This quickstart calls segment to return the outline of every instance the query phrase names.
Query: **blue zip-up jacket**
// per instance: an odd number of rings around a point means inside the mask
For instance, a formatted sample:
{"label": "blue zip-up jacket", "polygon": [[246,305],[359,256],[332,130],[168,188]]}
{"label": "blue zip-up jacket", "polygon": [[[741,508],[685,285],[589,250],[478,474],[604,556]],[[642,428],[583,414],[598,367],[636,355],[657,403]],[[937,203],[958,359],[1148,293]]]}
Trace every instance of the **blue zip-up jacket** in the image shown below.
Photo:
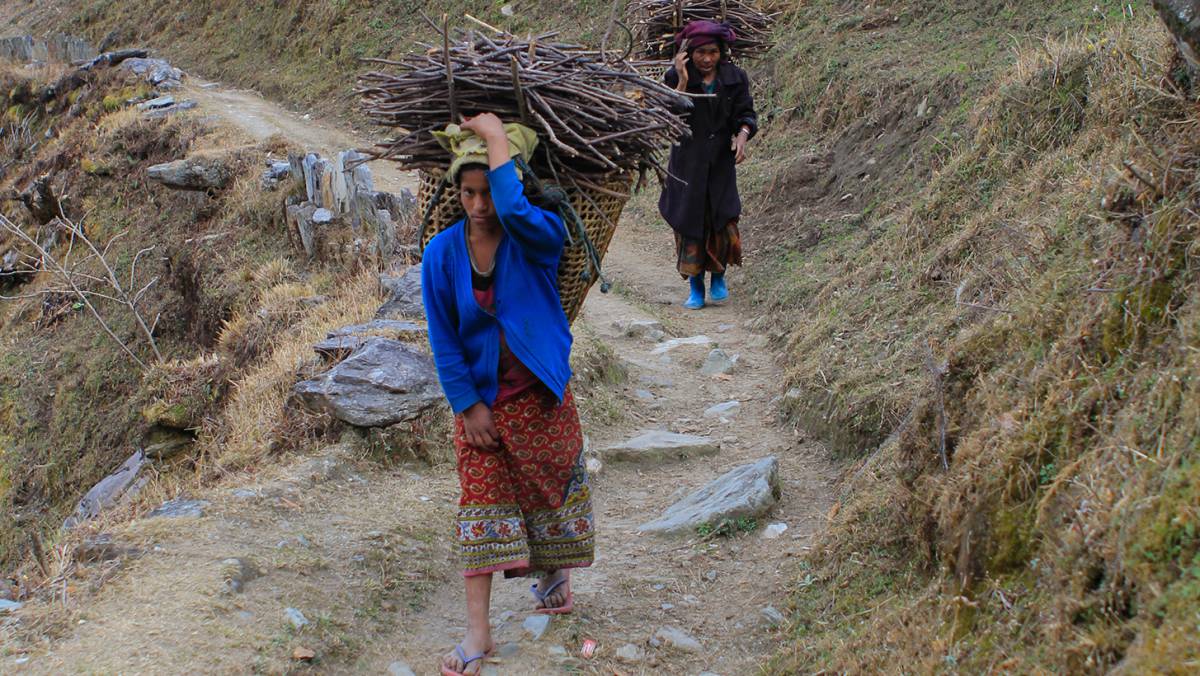
{"label": "blue zip-up jacket", "polygon": [[423,254],[422,291],[434,359],[444,392],[456,415],[481,401],[492,408],[497,394],[501,328],[512,353],[562,401],[571,374],[569,360],[572,338],[558,293],[557,271],[566,236],[561,218],[528,202],[512,161],[488,172],[491,197],[505,233],[496,252],[495,285],[495,315],[480,308],[473,292],[465,223],[461,221],[434,237]]}

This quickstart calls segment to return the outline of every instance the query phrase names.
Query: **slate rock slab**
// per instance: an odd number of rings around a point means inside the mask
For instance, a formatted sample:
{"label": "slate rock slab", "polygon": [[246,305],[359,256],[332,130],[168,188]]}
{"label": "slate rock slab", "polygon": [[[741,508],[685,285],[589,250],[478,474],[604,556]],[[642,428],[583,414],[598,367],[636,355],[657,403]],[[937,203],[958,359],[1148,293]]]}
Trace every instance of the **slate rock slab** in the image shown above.
{"label": "slate rock slab", "polygon": [[202,518],[205,514],[205,509],[210,506],[209,502],[201,500],[174,499],[165,502],[159,507],[149,513],[147,518]]}
{"label": "slate rock slab", "polygon": [[425,318],[422,297],[421,274],[421,265],[417,264],[408,267],[404,272],[398,275],[381,274],[379,278],[382,286],[389,295],[387,300],[377,313],[376,317],[381,319],[412,318]]}
{"label": "slate rock slab", "polygon": [[193,157],[150,166],[146,171],[149,178],[170,188],[184,190],[204,191],[224,188],[232,179],[232,172],[224,159],[219,157]]}
{"label": "slate rock slab", "polygon": [[719,418],[732,416],[740,412],[741,406],[740,402],[736,401],[730,401],[712,406],[704,411],[704,417],[709,418]]}
{"label": "slate rock slab", "polygon": [[400,422],[414,419],[439,404],[442,396],[432,359],[409,345],[388,338],[373,338],[346,359],[316,378],[298,383],[293,390],[298,399],[311,410],[328,412],[335,417],[354,426],[368,428],[387,427]]}
{"label": "slate rock slab", "polygon": [[639,526],[639,530],[650,533],[665,534],[683,534],[692,532],[701,525],[718,523],[726,519],[761,516],[771,509],[781,497],[777,458],[770,456],[756,462],[738,467],[725,474],[666,509],[659,518]]}
{"label": "slate rock slab", "polygon": [[145,481],[144,477],[139,479],[140,473],[148,462],[144,454],[139,450],[132,455],[115,471],[93,486],[78,503],[74,513],[64,521],[63,527],[68,529],[97,516],[105,510],[118,504],[123,497],[135,494]]}
{"label": "slate rock slab", "polygon": [[344,327],[328,333],[326,339],[314,345],[314,351],[321,355],[335,357],[355,351],[362,347],[373,337],[386,337],[404,341],[418,339],[424,336],[426,329],[410,321],[387,319],[376,319],[366,323]]}
{"label": "slate rock slab", "polygon": [[621,335],[631,338],[644,338],[651,334],[660,335],[664,333],[664,328],[660,321],[648,320],[633,320],[624,319],[614,321],[612,325]]}
{"label": "slate rock slab", "polygon": [[713,345],[713,340],[709,337],[704,335],[692,336],[694,337],[672,339],[661,343],[652,351],[652,355],[661,355],[669,353],[681,347],[701,347]]}
{"label": "slate rock slab", "polygon": [[161,89],[174,89],[180,87],[183,76],[182,71],[172,66],[165,60],[150,58],[130,58],[121,62],[121,68],[128,70],[144,78],[146,82]]}
{"label": "slate rock slab", "polygon": [[535,641],[540,639],[544,635],[551,623],[552,616],[545,614],[533,614],[526,618],[522,625],[523,629],[530,638]]}
{"label": "slate rock slab", "polygon": [[734,370],[738,360],[737,354],[731,357],[722,350],[718,348],[711,351],[705,360],[701,368],[701,373],[704,375],[714,376],[727,374]]}
{"label": "slate rock slab", "polygon": [[664,431],[647,431],[627,441],[602,449],[599,454],[607,462],[654,462],[716,455],[720,450],[719,444],[710,438]]}
{"label": "slate rock slab", "polygon": [[664,644],[681,651],[694,653],[703,651],[701,644],[693,637],[680,629],[672,627],[665,627],[656,632],[655,637]]}

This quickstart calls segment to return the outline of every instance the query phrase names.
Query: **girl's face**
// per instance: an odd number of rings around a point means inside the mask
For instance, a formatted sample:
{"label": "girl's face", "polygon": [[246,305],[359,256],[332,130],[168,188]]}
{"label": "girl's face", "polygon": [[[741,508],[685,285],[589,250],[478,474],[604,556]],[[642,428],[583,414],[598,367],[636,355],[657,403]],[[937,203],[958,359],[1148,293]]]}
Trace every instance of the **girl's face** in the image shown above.
{"label": "girl's face", "polygon": [[695,48],[692,53],[691,60],[701,74],[707,75],[713,72],[716,68],[721,58],[721,50],[718,44],[710,44]]}
{"label": "girl's face", "polygon": [[463,171],[460,177],[461,203],[465,211],[472,222],[483,224],[495,224],[497,217],[495,208],[490,195],[490,188],[486,173],[481,169],[474,169],[470,168]]}

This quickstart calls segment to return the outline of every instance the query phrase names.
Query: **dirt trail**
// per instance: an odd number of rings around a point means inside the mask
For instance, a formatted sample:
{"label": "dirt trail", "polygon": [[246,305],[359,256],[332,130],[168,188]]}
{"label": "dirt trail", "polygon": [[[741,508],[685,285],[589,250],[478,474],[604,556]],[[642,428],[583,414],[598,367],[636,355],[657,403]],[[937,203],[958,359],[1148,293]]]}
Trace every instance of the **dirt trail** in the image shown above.
{"label": "dirt trail", "polygon": [[[238,90],[223,88],[217,83],[188,79],[180,98],[195,99],[204,113],[218,115],[257,142],[277,134],[301,145],[308,151],[330,157],[337,152],[353,148],[367,148],[373,145],[372,140],[327,122],[287,110],[251,90]],[[393,163],[373,161],[370,165],[377,189],[397,193],[405,187],[415,192],[417,185],[415,178],[411,173],[398,170]]]}
{"label": "dirt trail", "polygon": [[[830,506],[831,472],[821,447],[780,431],[771,401],[780,394],[782,378],[761,337],[748,331],[739,304],[692,313],[678,305],[687,290],[672,268],[668,233],[626,222],[606,258],[606,272],[617,281],[619,293],[604,295],[593,289],[576,330],[609,343],[630,373],[621,397],[623,417],[615,424],[588,428],[593,443],[599,446],[627,439],[640,430],[659,429],[707,435],[723,443],[717,457],[656,465],[608,465],[594,478],[599,536],[597,565],[575,575],[576,614],[555,619],[548,634],[535,644],[523,640],[522,622],[532,604],[524,583],[497,579],[492,614],[495,619],[513,613],[513,620],[497,622],[496,641],[519,645],[519,653],[496,664],[501,674],[561,673],[696,674],[706,671],[727,676],[753,673],[778,647],[779,638],[761,613],[766,606],[785,608],[783,591],[797,573],[797,561]],[[787,523],[789,528],[779,540],[765,540],[759,532],[733,538],[666,539],[638,534],[637,525],[655,517],[674,501],[732,468],[774,454],[779,458],[784,498],[766,521]],[[391,645],[378,644],[366,666],[378,673],[399,655],[411,664],[427,664],[434,647],[448,647],[463,631],[460,589],[448,578],[451,592],[438,598],[412,622],[399,626]],[[612,326],[618,319],[658,319],[675,338],[706,334],[739,359],[733,381],[700,375],[700,362],[711,347],[679,349],[665,357],[654,353],[657,343],[621,336]],[[663,627],[678,627],[698,640],[704,648],[697,654],[647,646],[652,636]],[[732,399],[741,402],[741,411],[728,423],[703,418],[704,409]],[[646,650],[646,660],[631,664],[614,661],[615,650],[630,642]],[[598,659],[585,662],[577,658],[584,638],[596,639],[601,646]],[[739,275],[734,272],[730,283],[736,295]]]}
{"label": "dirt trail", "polygon": [[[636,207],[630,209],[606,259],[606,271],[619,285],[613,294],[591,293],[576,329],[581,344],[600,340],[613,348],[629,374],[603,421],[586,429],[597,448],[651,428],[705,434],[723,443],[716,457],[652,465],[607,465],[594,479],[599,535],[597,565],[575,574],[576,614],[555,618],[545,636],[531,642],[520,628],[532,604],[524,582],[497,579],[492,613],[502,654],[484,673],[695,674],[706,671],[727,676],[754,673],[778,647],[779,635],[761,614],[765,606],[785,607],[784,590],[797,573],[797,561],[830,505],[833,470],[820,446],[776,425],[774,401],[784,382],[763,337],[749,330],[736,271],[730,274],[734,303],[691,313],[678,305],[687,287],[672,269],[669,232]],[[464,632],[461,583],[446,538],[458,494],[451,467],[407,466],[385,471],[333,448],[317,459],[303,459],[247,486],[223,485],[206,492],[207,515],[192,525],[145,519],[117,531],[121,539],[140,547],[142,555],[94,573],[107,581],[92,602],[61,617],[44,608],[46,640],[35,643],[10,631],[0,671],[177,673],[198,669],[218,673],[269,672],[311,669],[320,673],[384,673],[399,659],[421,674],[436,672],[432,665]],[[790,526],[780,539],[766,540],[759,531],[734,537],[662,539],[639,534],[636,527],[684,495],[735,466],[774,454],[779,458],[784,499],[765,521]],[[192,84],[186,95],[199,100],[201,114],[218,115],[256,139],[279,133],[303,147],[327,153],[366,142],[351,134],[291,113],[252,94]],[[699,365],[711,346],[655,354],[656,343],[620,335],[612,325],[618,319],[658,319],[672,338],[705,334],[740,361],[730,381],[701,375]],[[244,594],[224,594],[230,556],[244,558],[267,574],[246,582]],[[663,627],[678,627],[698,640],[703,650],[688,653],[653,644],[652,636]],[[414,182],[391,167],[374,167],[379,188],[394,190]],[[704,409],[734,399],[742,406],[730,421],[704,418]],[[312,668],[291,661],[292,649],[316,643],[322,650]],[[615,651],[630,643],[645,651],[640,662],[617,662]],[[285,607],[299,608],[311,623],[297,631],[284,617]],[[591,661],[579,658],[580,644],[590,637],[601,647]]]}

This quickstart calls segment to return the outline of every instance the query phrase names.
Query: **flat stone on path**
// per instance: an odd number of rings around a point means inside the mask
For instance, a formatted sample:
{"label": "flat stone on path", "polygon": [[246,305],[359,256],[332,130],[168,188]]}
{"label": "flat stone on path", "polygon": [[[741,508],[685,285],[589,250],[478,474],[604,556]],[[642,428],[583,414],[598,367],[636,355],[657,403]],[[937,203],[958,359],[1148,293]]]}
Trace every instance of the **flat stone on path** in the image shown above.
{"label": "flat stone on path", "polygon": [[738,358],[736,355],[731,357],[718,348],[710,352],[701,368],[701,373],[708,376],[725,375],[732,371],[736,365]]}
{"label": "flat stone on path", "polygon": [[149,513],[147,518],[202,518],[205,514],[205,510],[211,503],[201,500],[174,499],[165,502],[159,507]]}
{"label": "flat stone on path", "polygon": [[415,673],[407,663],[398,660],[391,663],[388,668],[388,676],[416,676]]}
{"label": "flat stone on path", "polygon": [[719,444],[709,438],[692,435],[680,434],[664,431],[647,431],[630,440],[601,450],[600,454],[603,459],[610,462],[659,462],[669,460],[716,455],[720,450]]}
{"label": "flat stone on path", "polygon": [[778,610],[772,606],[768,605],[761,610],[761,614],[770,626],[778,626],[783,625],[786,621],[786,617]]}
{"label": "flat stone on path", "polygon": [[664,332],[663,326],[660,322],[652,320],[617,320],[613,322],[612,326],[624,336],[631,338],[644,338],[651,334],[658,335]]}
{"label": "flat stone on path", "polygon": [[693,637],[681,630],[673,627],[665,627],[656,632],[655,637],[664,644],[684,652],[701,652],[703,649],[700,643]]}
{"label": "flat stone on path", "polygon": [[705,524],[716,524],[724,520],[759,516],[770,510],[778,501],[781,495],[777,458],[770,456],[756,462],[738,467],[734,469],[666,509],[659,518],[639,526],[639,531],[662,534],[676,534],[690,532]]}
{"label": "flat stone on path", "polygon": [[704,335],[700,335],[687,338],[681,338],[664,341],[652,350],[652,355],[662,355],[684,346],[707,346],[713,343],[712,339]]}
{"label": "flat stone on path", "polygon": [[289,607],[285,609],[284,613],[287,620],[294,628],[298,630],[311,623],[309,621],[299,609]]}
{"label": "flat stone on path", "polygon": [[407,344],[384,338],[372,338],[360,349],[325,373],[311,380],[300,382],[292,390],[309,409],[328,412],[337,418],[352,425],[367,428],[386,427],[407,420],[412,420],[440,403],[442,396],[432,359]]}
{"label": "flat stone on path", "polygon": [[718,418],[731,416],[736,414],[740,411],[741,405],[739,401],[731,401],[715,405],[705,410],[704,415],[707,418]]}
{"label": "flat stone on path", "polygon": [[645,652],[640,646],[631,643],[627,643],[616,650],[615,656],[618,661],[628,663],[637,663],[642,661],[645,657]]}
{"label": "flat stone on path", "polygon": [[533,614],[526,618],[522,625],[525,632],[535,641],[540,639],[545,633],[551,622],[551,616],[547,614]]}

